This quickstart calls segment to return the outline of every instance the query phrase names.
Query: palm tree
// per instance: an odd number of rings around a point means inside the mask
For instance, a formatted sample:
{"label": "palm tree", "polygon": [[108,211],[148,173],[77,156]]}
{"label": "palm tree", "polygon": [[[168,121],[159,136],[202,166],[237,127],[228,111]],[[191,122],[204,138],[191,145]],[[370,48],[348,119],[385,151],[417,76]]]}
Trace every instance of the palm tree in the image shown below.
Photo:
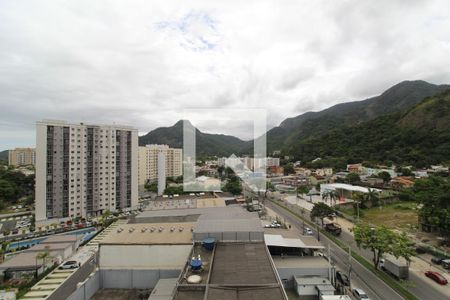
{"label": "palm tree", "polygon": [[363,206],[364,206],[364,202],[366,201],[366,196],[360,192],[352,192],[352,199],[354,203],[354,207],[356,211],[357,219],[357,223],[359,223],[360,215],[360,207]]}
{"label": "palm tree", "polygon": [[336,191],[332,190],[328,190],[330,191],[324,191],[322,194],[322,199],[326,201],[329,199],[330,201],[330,205],[333,201],[335,206],[336,204],[336,202],[339,197]]}
{"label": "palm tree", "polygon": [[41,259],[43,263],[43,269],[45,272],[46,266],[46,260],[50,258],[52,258],[52,256],[49,250],[50,247],[49,246],[45,246],[45,250],[44,251],[37,254],[36,257],[36,279],[38,275],[37,262],[38,259]]}
{"label": "palm tree", "polygon": [[364,195],[364,200],[368,202],[371,202],[374,206],[378,204],[379,200],[379,196],[378,191],[374,190],[375,189],[368,188],[368,192]]}

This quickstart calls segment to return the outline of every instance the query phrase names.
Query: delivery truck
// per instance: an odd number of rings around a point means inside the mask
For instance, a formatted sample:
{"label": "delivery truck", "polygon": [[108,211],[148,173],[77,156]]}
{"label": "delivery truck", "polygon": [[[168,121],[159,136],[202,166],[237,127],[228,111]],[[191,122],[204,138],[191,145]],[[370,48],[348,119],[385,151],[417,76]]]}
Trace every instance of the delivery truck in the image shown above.
{"label": "delivery truck", "polygon": [[380,269],[391,275],[397,279],[408,279],[409,275],[409,267],[405,261],[396,259],[394,258],[383,258],[385,259],[380,259],[380,261],[379,265]]}

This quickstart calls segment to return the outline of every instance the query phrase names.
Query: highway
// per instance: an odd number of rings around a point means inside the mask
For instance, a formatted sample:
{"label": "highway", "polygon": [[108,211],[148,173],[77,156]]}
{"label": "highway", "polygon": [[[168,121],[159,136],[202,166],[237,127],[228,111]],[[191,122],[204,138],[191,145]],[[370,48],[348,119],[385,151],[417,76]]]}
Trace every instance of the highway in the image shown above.
{"label": "highway", "polygon": [[[351,280],[356,279],[360,286],[368,295],[370,299],[389,300],[400,300],[404,298],[386,284],[373,273],[360,264],[352,258],[351,260],[352,268],[352,275]],[[340,269],[345,270],[347,269],[349,259],[348,257],[348,253],[341,249],[340,247],[323,235],[320,235],[320,242],[327,247],[329,245],[332,255],[332,259]],[[302,231],[303,222],[286,210],[281,208],[278,206],[273,204],[269,201],[265,201],[266,206],[282,217],[293,226]],[[312,228],[315,234],[318,233]]]}
{"label": "highway", "polygon": [[[424,276],[419,277],[416,273],[410,272],[409,275],[409,280],[410,284],[406,288],[417,297],[420,299],[426,300],[430,299],[437,300],[446,300],[450,299],[450,295],[446,295],[437,289],[433,287],[436,283]],[[350,233],[343,231],[339,238],[348,244],[351,244],[354,249],[356,250],[353,237]],[[373,254],[369,250],[361,249],[357,249],[359,254],[371,261]]]}
{"label": "highway", "polygon": [[[446,300],[450,299],[450,295],[437,289],[433,286],[435,283],[424,276],[420,277],[416,273],[410,272],[409,285],[404,287],[406,288],[419,299],[428,300],[432,299],[435,300]],[[355,243],[352,235],[346,231],[342,231],[342,233],[338,238],[346,244],[352,246],[352,251],[356,252],[365,258],[370,262],[372,261],[373,255],[371,251],[358,248]],[[267,201],[266,200],[266,205],[290,221],[291,222],[292,218],[298,219],[287,211]],[[364,268],[365,272],[356,274],[364,276],[361,278],[368,278],[365,273],[369,273],[374,276],[386,286],[384,287],[393,291],[390,287],[377,277],[370,271]],[[300,214],[303,212],[299,210],[294,206],[284,202],[283,204],[288,206]],[[303,213],[303,217],[309,220],[309,213],[306,209]],[[323,242],[327,240],[325,236],[321,236],[321,241]],[[336,257],[340,259],[340,254],[336,251]],[[348,262],[348,255],[346,252],[346,259]],[[393,298],[380,298],[383,299],[395,299]],[[372,280],[369,284],[373,285]],[[353,259],[352,264],[355,265],[354,261]],[[287,216],[291,217],[288,219]],[[317,234],[315,230],[313,231]],[[352,269],[356,271],[355,268]]]}

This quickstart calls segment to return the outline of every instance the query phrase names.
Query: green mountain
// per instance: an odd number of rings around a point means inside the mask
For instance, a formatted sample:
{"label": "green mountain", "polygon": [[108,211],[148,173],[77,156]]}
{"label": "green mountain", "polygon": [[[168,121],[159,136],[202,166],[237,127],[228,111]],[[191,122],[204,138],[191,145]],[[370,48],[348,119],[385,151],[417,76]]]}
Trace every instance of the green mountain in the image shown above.
{"label": "green mountain", "polygon": [[[268,154],[275,150],[281,150],[283,155],[290,155],[301,161],[306,162],[318,157],[326,158],[323,163],[341,167],[350,162],[358,162],[363,160],[377,162],[384,161],[389,162],[419,164],[446,160],[445,155],[450,156],[446,144],[440,142],[447,139],[440,130],[449,124],[447,111],[433,101],[441,102],[437,100],[421,102],[426,98],[443,92],[450,88],[450,85],[436,85],[421,81],[404,81],[390,88],[378,96],[364,100],[339,104],[318,112],[310,112],[285,120],[277,127],[272,128],[266,133]],[[233,136],[203,133],[196,129],[197,155],[210,155],[227,156],[233,153],[237,155],[252,153],[253,141],[243,141]],[[158,128],[139,138],[139,144],[167,144],[173,147],[182,147],[182,130],[183,124],[180,120],[174,126]],[[423,129],[432,127],[432,134],[426,135]],[[423,149],[433,144],[432,152]],[[428,117],[434,112],[433,118]],[[437,137],[441,139],[429,140]],[[430,111],[437,108],[436,112]]]}
{"label": "green mountain", "polygon": [[6,162],[8,162],[9,150],[3,150],[5,151],[1,151],[0,154],[0,160],[2,160]]}
{"label": "green mountain", "polygon": [[324,158],[323,164],[332,164],[338,167],[342,167],[347,163],[366,161],[376,163],[383,162],[388,164],[392,162],[398,164],[409,164],[419,167],[445,162],[450,162],[450,88],[444,92],[426,98],[409,109],[377,117],[371,120],[362,123],[335,128],[317,136],[309,137],[290,144],[291,154],[304,161],[309,161],[317,157]]}
{"label": "green mountain", "polygon": [[404,81],[390,88],[378,96],[363,100],[338,104],[327,109],[317,112],[310,112],[291,118],[286,119],[277,127],[273,128],[267,132],[268,154],[275,150],[284,150],[283,152],[290,154],[297,151],[291,147],[297,144],[299,140],[307,139],[344,126],[353,125],[373,119],[380,116],[406,110],[418,103],[425,98],[445,90],[450,87],[449,85],[436,85],[428,83],[424,81]]}
{"label": "green mountain", "polygon": [[[196,155],[200,156],[209,155],[228,156],[234,153],[237,155],[241,154],[241,150],[243,149],[246,142],[238,138],[229,135],[204,133],[193,127],[189,121],[188,125],[190,129],[196,131]],[[175,148],[183,148],[183,121],[181,120],[177,122],[177,123],[170,127],[161,127],[149,132],[145,135],[139,137],[139,145],[142,146],[149,144],[166,144]]]}

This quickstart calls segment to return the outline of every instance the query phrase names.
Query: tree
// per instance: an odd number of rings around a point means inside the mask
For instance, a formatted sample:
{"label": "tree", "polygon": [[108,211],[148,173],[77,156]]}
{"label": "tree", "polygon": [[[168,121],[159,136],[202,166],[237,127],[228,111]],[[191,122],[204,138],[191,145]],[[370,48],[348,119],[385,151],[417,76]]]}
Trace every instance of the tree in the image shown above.
{"label": "tree", "polygon": [[377,227],[372,227],[367,224],[358,224],[353,228],[354,238],[358,246],[372,251],[374,267],[377,269],[381,258],[382,258],[385,253],[391,254],[397,258],[402,257],[409,263],[415,252],[414,245],[407,237],[405,233],[399,234],[383,226]]}
{"label": "tree", "polygon": [[402,168],[401,171],[401,175],[404,176],[412,176],[414,175],[412,171],[410,170],[412,169],[406,168]]}
{"label": "tree", "polygon": [[317,217],[321,220],[322,227],[323,225],[323,219],[328,216],[334,213],[334,211],[331,207],[326,204],[322,202],[318,202],[320,203],[315,203],[312,210],[311,211],[310,216],[311,220],[315,220],[313,219]]}
{"label": "tree", "polygon": [[283,166],[284,171],[284,175],[289,175],[295,173],[294,165],[291,163],[289,163]]}
{"label": "tree", "polygon": [[[50,258],[52,258],[52,256],[49,250],[49,246],[46,246],[44,251],[37,254],[36,256],[36,260],[41,259],[43,263],[43,270],[47,269],[46,268],[46,260]],[[38,272],[36,269],[36,277],[37,279]]]}
{"label": "tree", "polygon": [[361,181],[360,178],[360,176],[356,173],[349,173],[346,177],[346,181],[351,184],[353,184],[357,183]]}
{"label": "tree", "polygon": [[364,194],[364,201],[371,202],[372,205],[378,205],[379,199],[379,195],[377,191],[373,189],[369,188],[368,187],[368,192]]}
{"label": "tree", "polygon": [[231,193],[234,195],[238,195],[242,193],[242,187],[239,179],[237,176],[233,176],[229,179],[228,180],[223,188],[223,190]]}
{"label": "tree", "polygon": [[378,174],[378,178],[382,179],[384,183],[387,183],[391,180],[391,176],[388,172],[384,171],[383,171]]}
{"label": "tree", "polygon": [[406,233],[403,232],[402,234],[396,234],[396,241],[392,246],[392,253],[396,258],[401,257],[402,257],[407,261],[408,265],[409,265],[411,261],[411,257],[412,257],[416,254],[415,248],[415,244],[407,237]]}
{"label": "tree", "polygon": [[362,193],[358,192],[352,192],[352,199],[353,201],[354,215],[358,216],[357,217],[357,222],[359,222],[360,214],[360,208],[363,204],[365,200],[364,196]]}
{"label": "tree", "polygon": [[296,192],[297,190],[297,198],[298,196],[300,195],[298,194],[303,195],[308,193],[310,189],[306,186],[303,185],[299,186],[298,185]]}
{"label": "tree", "polygon": [[375,269],[377,269],[381,258],[382,258],[384,253],[388,253],[391,252],[391,247],[394,241],[393,235],[391,231],[386,227],[382,226],[375,228],[371,227],[366,224],[357,224],[353,230],[354,234],[354,238],[359,248],[369,249],[373,254],[373,262]]}
{"label": "tree", "polygon": [[449,179],[437,176],[432,176],[430,177],[416,180],[412,189],[415,197],[421,205],[419,212],[420,221],[422,224],[432,228],[438,229],[444,236],[450,236],[450,181]]}
{"label": "tree", "polygon": [[339,197],[335,190],[327,190],[322,193],[322,199],[326,201],[329,199],[330,201],[330,205],[333,201],[335,206],[336,202],[336,201]]}
{"label": "tree", "polygon": [[266,189],[264,195],[265,199],[267,196],[267,194],[269,190],[272,191],[273,191],[274,187],[272,183],[273,182],[271,182],[267,180],[266,183]]}
{"label": "tree", "polygon": [[154,183],[146,183],[144,187],[145,187],[146,190],[150,192],[157,193],[158,189],[158,186],[156,182],[152,182]]}

